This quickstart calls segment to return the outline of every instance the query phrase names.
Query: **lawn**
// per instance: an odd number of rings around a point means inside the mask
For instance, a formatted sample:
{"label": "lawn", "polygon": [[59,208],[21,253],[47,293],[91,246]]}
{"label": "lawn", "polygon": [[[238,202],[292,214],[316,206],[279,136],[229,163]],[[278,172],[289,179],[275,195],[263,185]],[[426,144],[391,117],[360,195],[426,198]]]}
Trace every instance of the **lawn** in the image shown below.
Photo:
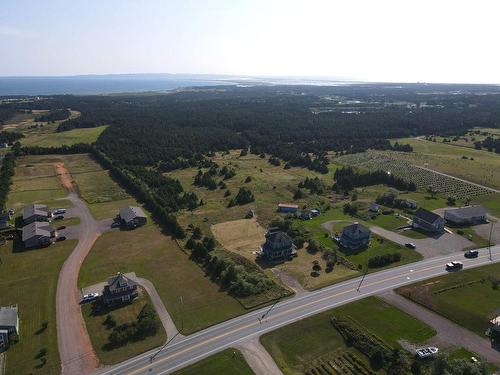
{"label": "lawn", "polygon": [[485,332],[489,325],[490,316],[499,308],[500,292],[495,280],[499,280],[500,270],[500,264],[493,264],[482,267],[449,274],[422,282],[399,288],[397,292],[423,305],[483,337]]}
{"label": "lawn", "polygon": [[369,367],[368,358],[352,347],[348,347],[342,337],[329,321],[332,316],[349,316],[357,320],[365,329],[381,338],[388,345],[395,348],[400,348],[397,339],[402,339],[416,343],[420,343],[433,336],[435,332],[423,323],[379,299],[375,297],[371,297],[321,313],[278,329],[261,337],[261,341],[278,365],[284,374],[303,374],[311,365],[321,358],[331,356],[339,356],[346,352],[351,353],[363,361]]}
{"label": "lawn", "polygon": [[131,231],[115,231],[103,234],[97,241],[82,265],[79,277],[79,287],[87,286],[101,281],[118,272],[135,272],[139,277],[143,277],[151,281],[155,286],[177,327],[182,330],[182,334],[188,334],[245,312],[245,310],[239,302],[224,292],[219,290],[218,286],[205,276],[201,268],[182,251],[174,240],[162,233],[160,228],[149,220],[149,224]]}
{"label": "lawn", "polygon": [[489,245],[488,239],[482,237],[476,233],[473,226],[471,227],[460,227],[462,228],[452,227],[450,228],[453,232],[464,237],[465,238],[475,243],[478,248],[480,248],[485,247]]}
{"label": "lawn", "polygon": [[107,127],[107,125],[91,128],[85,128],[69,130],[70,131],[58,132],[54,130],[57,128],[49,125],[45,128],[50,131],[28,133],[26,137],[21,141],[24,146],[55,147],[66,145],[69,146],[79,143],[88,143],[86,144],[94,143],[100,135]]}
{"label": "lawn", "polygon": [[110,314],[118,326],[122,324],[135,322],[139,313],[146,304],[151,304],[148,294],[143,291],[140,296],[131,303],[111,310],[104,311],[98,315],[92,314],[91,304],[86,304],[82,306],[82,312],[91,341],[101,363],[105,365],[115,364],[140,354],[156,347],[160,346],[166,342],[167,337],[164,329],[160,321],[160,328],[156,334],[139,341],[132,341],[123,346],[115,348],[110,348],[108,338],[112,331],[112,327],[106,324],[107,315]]}
{"label": "lawn", "polygon": [[[73,240],[61,241],[47,248],[18,252],[12,252],[12,242],[8,241],[6,245],[0,247],[1,264],[2,272],[0,272],[0,306],[17,304],[19,309],[20,323],[20,340],[6,352],[7,374],[60,374],[60,362],[57,343],[55,301],[57,282],[60,268],[77,243]],[[44,347],[47,351],[45,365],[41,366],[43,360],[35,357]],[[47,328],[43,330],[42,323],[47,322]]]}
{"label": "lawn", "polygon": [[254,373],[248,365],[242,355],[237,349],[230,348],[206,358],[194,364],[177,371],[172,374],[177,375],[221,375],[225,374],[232,375],[253,375]]}
{"label": "lawn", "polygon": [[487,195],[477,198],[474,202],[475,204],[479,204],[486,208],[489,214],[490,214],[498,218],[500,218],[500,193],[497,193],[493,194]]}

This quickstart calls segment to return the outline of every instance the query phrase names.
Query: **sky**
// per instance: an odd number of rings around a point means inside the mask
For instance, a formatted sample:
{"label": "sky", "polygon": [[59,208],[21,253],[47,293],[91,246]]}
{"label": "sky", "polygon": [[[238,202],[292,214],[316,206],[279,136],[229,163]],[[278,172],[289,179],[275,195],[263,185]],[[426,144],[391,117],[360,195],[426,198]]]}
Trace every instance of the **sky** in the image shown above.
{"label": "sky", "polygon": [[498,20],[500,13],[500,0],[444,0],[340,0],[286,0],[61,0],[0,0],[0,76],[144,73],[194,73],[262,76],[286,76],[317,77],[369,81],[422,82],[500,83],[500,31]]}

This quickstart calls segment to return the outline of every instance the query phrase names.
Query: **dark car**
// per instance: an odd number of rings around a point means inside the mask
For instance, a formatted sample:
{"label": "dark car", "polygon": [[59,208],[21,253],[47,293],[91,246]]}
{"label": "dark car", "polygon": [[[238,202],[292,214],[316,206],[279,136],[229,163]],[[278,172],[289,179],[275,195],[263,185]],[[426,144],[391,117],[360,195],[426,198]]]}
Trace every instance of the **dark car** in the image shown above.
{"label": "dark car", "polygon": [[463,267],[463,263],[459,261],[453,261],[451,262],[446,264],[446,270],[451,271],[457,270],[461,270]]}
{"label": "dark car", "polygon": [[66,237],[64,236],[60,236],[59,238],[58,236],[56,240],[58,241],[62,241],[66,240]]}
{"label": "dark car", "polygon": [[60,220],[64,219],[64,216],[63,215],[60,215],[56,216],[52,219],[56,220]]}
{"label": "dark car", "polygon": [[477,258],[479,254],[480,253],[476,250],[469,250],[464,253],[464,257],[469,258]]}
{"label": "dark car", "polygon": [[57,227],[57,230],[62,230],[66,229],[66,226],[62,225],[62,226]]}
{"label": "dark car", "polygon": [[405,245],[407,248],[414,249],[416,248],[416,245],[413,243],[405,243]]}

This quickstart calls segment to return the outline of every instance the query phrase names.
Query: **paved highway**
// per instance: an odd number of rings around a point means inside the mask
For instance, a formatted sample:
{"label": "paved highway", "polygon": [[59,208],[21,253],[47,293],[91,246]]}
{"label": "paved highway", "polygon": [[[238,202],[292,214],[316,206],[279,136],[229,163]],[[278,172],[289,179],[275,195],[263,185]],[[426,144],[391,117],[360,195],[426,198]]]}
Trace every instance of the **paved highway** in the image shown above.
{"label": "paved highway", "polygon": [[[464,269],[490,264],[488,249],[482,248],[477,259],[464,259],[462,253],[431,258],[418,262],[370,274],[365,277],[359,290],[360,277],[312,292],[291,298],[278,303],[269,311],[269,306],[219,324],[185,337],[175,340],[159,353],[153,361],[149,359],[157,350],[150,351],[114,366],[101,369],[95,374],[104,375],[127,374],[131,375],[148,374],[167,374],[217,352],[233,346],[240,341],[250,338],[259,336],[265,333],[328,309],[407,284],[437,276],[447,273],[444,267],[445,263],[454,260],[460,260],[464,262]],[[491,250],[493,255],[493,262],[500,262],[500,246],[493,246]]]}

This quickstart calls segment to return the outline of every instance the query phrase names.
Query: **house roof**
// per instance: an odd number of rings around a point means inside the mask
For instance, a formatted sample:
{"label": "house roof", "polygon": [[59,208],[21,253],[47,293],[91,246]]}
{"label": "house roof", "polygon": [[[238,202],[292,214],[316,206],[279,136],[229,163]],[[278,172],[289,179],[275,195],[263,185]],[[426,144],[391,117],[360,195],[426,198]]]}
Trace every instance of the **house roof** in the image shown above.
{"label": "house roof", "polygon": [[360,238],[369,236],[371,233],[371,231],[363,225],[356,222],[343,228],[342,232],[342,236],[347,236],[351,238]]}
{"label": "house roof", "polygon": [[146,216],[142,209],[139,207],[133,206],[129,206],[127,207],[122,208],[119,210],[119,214],[120,218],[126,222],[129,222],[136,218],[146,218]]}
{"label": "house roof", "polygon": [[14,306],[5,306],[0,307],[0,326],[13,326],[17,327],[18,315],[18,310],[17,305],[12,305]]}
{"label": "house roof", "polygon": [[451,209],[446,209],[445,211],[445,215],[450,215],[464,219],[469,219],[471,218],[485,216],[487,212],[486,213],[486,209],[481,206],[468,206],[466,207],[457,208]]}
{"label": "house roof", "polygon": [[117,274],[107,279],[107,286],[110,291],[111,291],[128,286],[133,286],[138,284],[135,277],[135,273],[121,274],[123,273],[117,273]]}
{"label": "house roof", "polygon": [[42,215],[40,216],[48,215],[48,208],[46,205],[36,204],[31,204],[23,209],[23,219],[27,219],[35,215]]}
{"label": "house roof", "polygon": [[26,241],[35,236],[45,236],[50,237],[53,230],[47,222],[40,222],[36,221],[26,225],[22,229],[22,242]]}
{"label": "house roof", "polygon": [[278,207],[283,208],[291,208],[298,209],[299,207],[298,205],[292,204],[283,203],[279,203],[278,206]]}
{"label": "house roof", "polygon": [[435,222],[439,219],[441,218],[441,216],[435,213],[422,208],[418,208],[414,215],[414,217],[416,217],[423,221],[424,221],[431,224]]}
{"label": "house roof", "polygon": [[[271,230],[266,233],[266,235],[267,243],[270,244],[287,242],[289,243],[293,242],[293,241],[290,236],[289,236],[284,232],[279,230],[275,230],[271,231]],[[270,229],[274,229],[276,228],[272,228]]]}

